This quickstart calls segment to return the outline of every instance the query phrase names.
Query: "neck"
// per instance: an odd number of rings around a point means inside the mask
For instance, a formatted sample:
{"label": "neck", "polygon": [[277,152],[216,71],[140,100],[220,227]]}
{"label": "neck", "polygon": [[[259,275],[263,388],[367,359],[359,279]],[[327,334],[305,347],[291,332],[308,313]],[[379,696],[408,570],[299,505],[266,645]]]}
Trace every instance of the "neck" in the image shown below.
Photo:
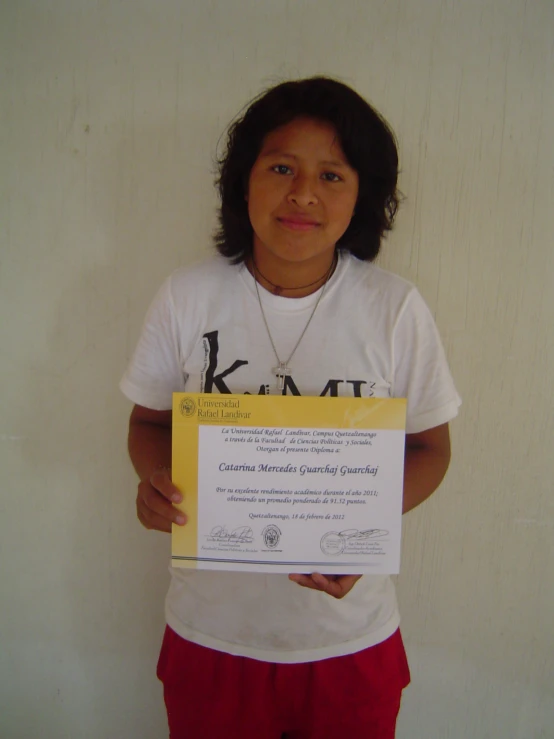
{"label": "neck", "polygon": [[330,260],[322,269],[320,264],[316,274],[313,268],[307,270],[299,265],[291,266],[287,264],[285,269],[281,270],[269,269],[265,266],[261,266],[253,254],[246,262],[247,267],[257,282],[269,292],[286,297],[297,298],[305,297],[317,291],[326,283],[333,273],[337,262],[337,256],[334,252]]}

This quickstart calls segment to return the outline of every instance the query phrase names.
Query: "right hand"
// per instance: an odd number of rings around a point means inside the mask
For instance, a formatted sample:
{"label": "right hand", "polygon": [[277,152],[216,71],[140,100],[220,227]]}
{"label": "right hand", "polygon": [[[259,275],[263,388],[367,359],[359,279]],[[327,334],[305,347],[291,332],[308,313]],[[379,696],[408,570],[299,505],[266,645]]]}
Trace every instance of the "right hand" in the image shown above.
{"label": "right hand", "polygon": [[173,484],[168,470],[164,468],[155,471],[148,480],[141,481],[138,486],[138,490],[136,502],[137,514],[139,520],[145,528],[171,533],[172,523],[179,525],[184,525],[187,519],[185,514],[174,507],[171,503],[180,503],[183,498],[181,493]]}

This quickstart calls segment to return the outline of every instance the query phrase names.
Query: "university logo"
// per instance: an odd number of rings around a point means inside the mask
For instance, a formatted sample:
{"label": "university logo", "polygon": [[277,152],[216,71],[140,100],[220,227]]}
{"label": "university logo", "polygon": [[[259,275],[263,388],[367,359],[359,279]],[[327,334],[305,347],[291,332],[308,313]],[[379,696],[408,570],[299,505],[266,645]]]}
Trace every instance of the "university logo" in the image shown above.
{"label": "university logo", "polygon": [[193,398],[189,397],[182,398],[180,405],[180,411],[183,416],[188,417],[193,416],[196,410],[196,404]]}
{"label": "university logo", "polygon": [[279,543],[281,535],[281,531],[276,525],[270,524],[263,529],[262,535],[264,542],[265,546],[270,549],[276,548]]}

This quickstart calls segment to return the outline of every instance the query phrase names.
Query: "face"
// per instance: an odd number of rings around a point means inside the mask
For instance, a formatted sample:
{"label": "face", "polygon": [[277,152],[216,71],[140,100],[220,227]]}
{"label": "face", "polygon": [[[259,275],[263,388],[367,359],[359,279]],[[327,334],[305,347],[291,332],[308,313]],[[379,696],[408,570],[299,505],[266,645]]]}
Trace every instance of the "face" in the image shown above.
{"label": "face", "polygon": [[254,233],[254,256],[259,266],[282,268],[287,264],[313,266],[314,270],[329,266],[337,242],[346,230],[352,217],[358,194],[358,174],[348,163],[336,137],[336,132],[330,125],[310,119],[298,119],[268,134],[250,174],[247,199],[250,219]]}

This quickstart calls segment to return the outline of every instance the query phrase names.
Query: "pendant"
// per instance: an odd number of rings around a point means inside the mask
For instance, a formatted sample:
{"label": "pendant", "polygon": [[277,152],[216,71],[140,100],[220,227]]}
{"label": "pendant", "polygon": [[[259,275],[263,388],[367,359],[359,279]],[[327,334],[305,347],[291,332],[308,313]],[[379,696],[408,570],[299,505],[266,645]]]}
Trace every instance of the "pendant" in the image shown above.
{"label": "pendant", "polygon": [[277,379],[277,387],[281,392],[285,386],[285,377],[291,375],[291,370],[287,367],[285,362],[279,362],[279,366],[273,369]]}

